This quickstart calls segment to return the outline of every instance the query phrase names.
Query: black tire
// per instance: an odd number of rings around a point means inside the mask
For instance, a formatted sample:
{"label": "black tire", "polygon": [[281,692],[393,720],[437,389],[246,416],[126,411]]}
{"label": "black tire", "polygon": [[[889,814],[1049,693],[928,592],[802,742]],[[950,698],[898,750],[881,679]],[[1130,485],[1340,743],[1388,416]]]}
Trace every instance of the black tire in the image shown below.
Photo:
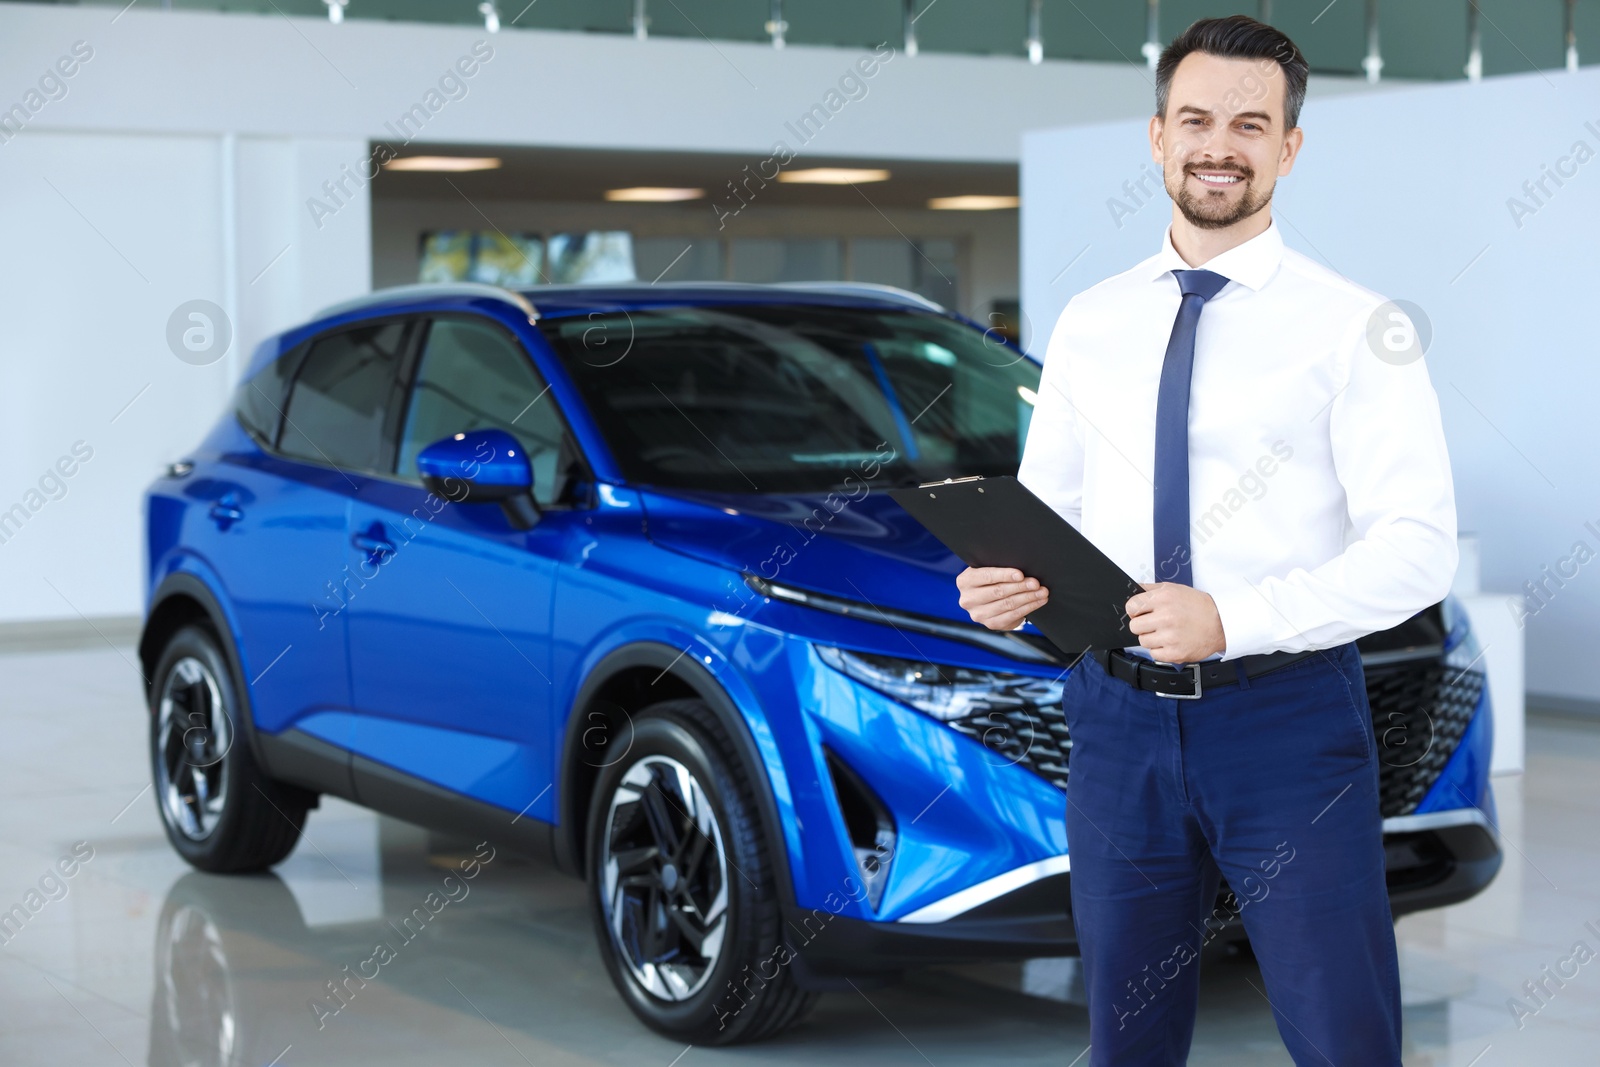
{"label": "black tire", "polygon": [[189,624],[172,635],[159,658],[150,689],[150,749],[152,780],[162,824],[174,849],[193,867],[213,873],[261,872],[285,858],[297,843],[313,796],[302,789],[276,784],[262,773],[253,757],[235,679],[215,634],[206,626]]}
{"label": "black tire", "polygon": [[[771,1037],[802,1019],[820,994],[799,987],[785,940],[769,843],[763,837],[748,773],[716,715],[699,699],[679,699],[648,706],[634,718],[631,744],[624,756],[601,769],[590,804],[585,867],[592,915],[606,969],[628,1007],[652,1030],[685,1043],[716,1046],[746,1043]],[[663,839],[653,828],[666,816],[682,845],[673,852],[686,873],[680,876],[673,861],[634,842]],[[698,920],[721,913],[720,933],[695,943],[686,928],[703,933],[715,926]],[[691,802],[683,803],[673,763],[691,778]],[[609,860],[617,855],[639,861],[625,866],[620,862],[608,883]],[[723,912],[716,909],[717,889],[725,890]],[[716,939],[714,956],[697,951]],[[622,938],[613,932],[611,919],[618,914]],[[660,921],[640,924],[641,915]]]}

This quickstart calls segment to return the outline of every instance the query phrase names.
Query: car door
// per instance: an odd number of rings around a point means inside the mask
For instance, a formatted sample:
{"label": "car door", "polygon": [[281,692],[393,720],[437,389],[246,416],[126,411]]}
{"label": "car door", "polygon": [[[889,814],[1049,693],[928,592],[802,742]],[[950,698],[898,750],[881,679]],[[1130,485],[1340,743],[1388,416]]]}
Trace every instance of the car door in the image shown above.
{"label": "car door", "polygon": [[[378,764],[475,800],[553,822],[550,637],[556,566],[586,478],[571,435],[525,349],[506,329],[486,317],[448,315],[426,322],[397,433],[393,477],[368,481],[351,505],[349,533],[352,564],[366,582],[351,598],[348,627],[353,698],[361,716],[357,752]],[[425,490],[417,473],[416,455],[429,444],[454,434],[485,428],[505,429],[522,443],[534,472],[534,495],[543,517],[532,529],[518,529],[498,504],[450,502]],[[364,796],[362,763],[357,760],[357,788]],[[393,785],[373,780],[371,793]]]}
{"label": "car door", "polygon": [[343,748],[348,742],[350,696],[342,606],[349,503],[366,472],[380,464],[382,432],[410,325],[392,319],[331,332],[287,353],[260,380],[241,387],[239,418],[262,448],[233,454],[187,491],[208,501],[206,520],[220,531],[208,549],[238,624],[237,640],[257,730],[273,735],[292,727]]}

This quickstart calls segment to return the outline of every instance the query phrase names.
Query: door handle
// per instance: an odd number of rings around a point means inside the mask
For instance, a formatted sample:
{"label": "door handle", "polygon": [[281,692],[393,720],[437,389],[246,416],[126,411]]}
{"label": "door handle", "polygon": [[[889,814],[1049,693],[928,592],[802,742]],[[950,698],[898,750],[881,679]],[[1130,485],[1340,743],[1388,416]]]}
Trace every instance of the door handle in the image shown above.
{"label": "door handle", "polygon": [[393,543],[379,535],[381,528],[374,524],[374,529],[361,533],[354,534],[351,539],[352,545],[363,552],[367,553],[368,557],[377,561],[381,561],[382,557],[393,555],[395,551],[395,547]]}
{"label": "door handle", "polygon": [[222,530],[226,530],[230,525],[243,519],[244,513],[242,509],[238,507],[236,498],[229,494],[213,504],[209,511],[209,517],[216,522]]}

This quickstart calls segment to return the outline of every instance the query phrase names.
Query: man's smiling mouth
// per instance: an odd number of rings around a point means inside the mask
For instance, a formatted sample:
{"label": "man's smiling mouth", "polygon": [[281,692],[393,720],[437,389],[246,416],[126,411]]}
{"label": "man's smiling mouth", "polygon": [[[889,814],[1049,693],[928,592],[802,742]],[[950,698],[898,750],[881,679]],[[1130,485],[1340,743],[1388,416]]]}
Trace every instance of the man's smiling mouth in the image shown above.
{"label": "man's smiling mouth", "polygon": [[1194,171],[1190,174],[1206,185],[1221,188],[1225,188],[1243,181],[1243,176],[1235,172]]}

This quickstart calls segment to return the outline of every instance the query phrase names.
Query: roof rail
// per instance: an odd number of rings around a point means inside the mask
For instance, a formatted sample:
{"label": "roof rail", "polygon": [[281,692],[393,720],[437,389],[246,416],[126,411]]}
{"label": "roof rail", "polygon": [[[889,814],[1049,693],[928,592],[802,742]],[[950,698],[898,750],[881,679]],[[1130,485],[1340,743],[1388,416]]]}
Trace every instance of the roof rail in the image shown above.
{"label": "roof rail", "polygon": [[498,300],[512,305],[526,313],[530,322],[536,321],[539,316],[537,309],[525,295],[503,287],[484,283],[460,282],[456,283],[422,283],[389,287],[333,304],[318,311],[313,318],[321,319],[354,311],[380,307],[392,303],[453,296],[478,297]]}
{"label": "roof rail", "polygon": [[938,303],[920,295],[894,286],[863,282],[788,282],[774,287],[846,295],[873,296],[890,299],[899,303],[945,314],[948,310]]}

